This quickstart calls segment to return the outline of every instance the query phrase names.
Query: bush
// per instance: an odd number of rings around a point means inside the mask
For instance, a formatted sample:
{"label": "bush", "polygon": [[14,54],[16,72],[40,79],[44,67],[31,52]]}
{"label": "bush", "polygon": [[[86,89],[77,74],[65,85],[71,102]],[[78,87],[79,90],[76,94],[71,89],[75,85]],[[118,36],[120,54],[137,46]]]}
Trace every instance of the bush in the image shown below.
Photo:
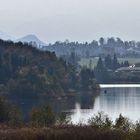
{"label": "bush", "polygon": [[118,129],[123,129],[121,130],[129,131],[132,127],[132,123],[128,118],[124,117],[123,117],[120,113],[119,118],[116,119],[115,126],[114,127]]}
{"label": "bush", "polygon": [[10,121],[8,121],[11,125],[15,125],[20,124],[23,122],[23,118],[22,114],[20,110],[17,106],[12,104],[12,106],[11,104],[9,108],[8,109],[8,120]]}
{"label": "bush", "polygon": [[21,122],[22,122],[22,115],[20,111],[17,107],[17,106],[12,104],[8,104],[4,99],[3,97],[0,97],[0,123],[6,123],[4,122],[9,123],[11,123],[9,124],[15,125]]}
{"label": "bush", "polygon": [[99,112],[99,113],[90,119],[88,120],[88,124],[95,128],[111,128],[112,124],[112,122],[110,118],[102,112]]}
{"label": "bush", "polygon": [[53,112],[51,107],[47,105],[42,106],[41,108],[35,109],[33,110],[31,115],[32,123],[34,126],[41,127],[45,127],[50,126],[55,123],[55,117],[54,112]]}
{"label": "bush", "polygon": [[68,115],[64,112],[61,112],[57,119],[57,124],[60,125],[66,125],[70,123],[71,122],[71,118],[67,116]]}

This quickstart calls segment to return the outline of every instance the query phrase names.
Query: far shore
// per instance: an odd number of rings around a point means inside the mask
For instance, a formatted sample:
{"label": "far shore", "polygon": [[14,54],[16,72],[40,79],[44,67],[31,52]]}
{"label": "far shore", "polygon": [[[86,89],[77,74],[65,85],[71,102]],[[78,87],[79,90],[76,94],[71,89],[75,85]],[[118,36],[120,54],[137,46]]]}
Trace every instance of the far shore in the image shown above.
{"label": "far shore", "polygon": [[135,84],[129,83],[126,84],[122,83],[118,84],[114,83],[115,84],[100,84],[100,88],[126,88],[124,87],[129,88],[136,87],[140,87],[140,83]]}

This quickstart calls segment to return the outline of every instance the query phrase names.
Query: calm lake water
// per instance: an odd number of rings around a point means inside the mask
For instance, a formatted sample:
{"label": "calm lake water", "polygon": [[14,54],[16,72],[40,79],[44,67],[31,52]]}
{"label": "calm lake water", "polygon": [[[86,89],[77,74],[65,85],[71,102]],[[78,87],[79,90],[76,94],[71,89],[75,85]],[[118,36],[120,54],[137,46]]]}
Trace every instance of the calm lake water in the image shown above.
{"label": "calm lake water", "polygon": [[26,120],[28,120],[32,108],[40,106],[45,104],[49,104],[53,109],[55,112],[59,114],[61,112],[67,112],[68,114],[71,118],[73,123],[80,123],[78,122],[86,123],[89,118],[90,118],[99,112],[103,111],[106,114],[114,121],[119,115],[120,113],[134,121],[140,119],[140,84],[112,84],[114,85],[108,84],[104,84],[106,85],[100,85],[101,89],[100,94],[98,94],[93,96],[92,94],[85,92],[78,94],[78,96],[72,98],[60,99],[48,99],[47,97],[41,98],[30,99],[26,98],[16,99],[14,96],[13,99],[10,99],[12,103],[15,102],[21,109]]}
{"label": "calm lake water", "polygon": [[[120,113],[124,116],[125,116],[129,118],[133,121],[139,120],[140,118],[140,84],[121,84],[109,85],[105,84],[107,85],[100,85],[101,89],[100,95],[93,99],[91,104],[91,102],[91,98],[87,99],[86,100],[84,103],[84,108],[82,102],[77,102],[75,106],[75,109],[70,110],[71,114],[71,116],[70,114],[73,123],[76,123],[81,122],[86,123],[88,119],[92,117],[95,114],[102,111],[110,117],[113,121],[118,117]],[[89,99],[90,105],[85,106],[87,102],[88,104],[88,101]]]}

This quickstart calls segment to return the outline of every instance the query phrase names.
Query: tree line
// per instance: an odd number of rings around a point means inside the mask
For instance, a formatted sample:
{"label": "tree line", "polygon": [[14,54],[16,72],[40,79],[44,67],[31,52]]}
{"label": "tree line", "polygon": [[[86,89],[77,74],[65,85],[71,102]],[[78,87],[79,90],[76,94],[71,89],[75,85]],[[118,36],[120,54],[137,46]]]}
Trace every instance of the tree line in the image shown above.
{"label": "tree line", "polygon": [[[102,58],[100,57],[98,61],[97,65],[94,70],[95,76],[98,82],[103,83],[139,83],[140,78],[138,70],[137,72],[133,72],[129,71],[130,68],[129,67],[130,65],[128,61],[120,62],[118,61],[117,56],[115,53],[113,57],[110,56],[112,55],[108,55],[104,58]],[[120,68],[123,68],[121,67],[125,67],[129,70],[127,71],[116,71]],[[139,65],[138,63],[134,66],[138,67]]]}
{"label": "tree line", "polygon": [[69,40],[63,41],[65,42],[58,41],[52,44],[51,43],[43,48],[44,50],[55,51],[58,56],[69,55],[73,52],[75,52],[77,56],[82,57],[87,57],[87,58],[91,57],[95,57],[100,56],[105,57],[110,51],[110,55],[111,54],[117,53],[115,54],[119,57],[138,57],[139,59],[140,51],[140,42],[132,41],[123,41],[122,39],[118,38],[111,37],[106,39],[102,37],[97,41],[98,40],[94,40],[90,42],[85,42],[81,43],[77,41],[75,42],[70,42]]}

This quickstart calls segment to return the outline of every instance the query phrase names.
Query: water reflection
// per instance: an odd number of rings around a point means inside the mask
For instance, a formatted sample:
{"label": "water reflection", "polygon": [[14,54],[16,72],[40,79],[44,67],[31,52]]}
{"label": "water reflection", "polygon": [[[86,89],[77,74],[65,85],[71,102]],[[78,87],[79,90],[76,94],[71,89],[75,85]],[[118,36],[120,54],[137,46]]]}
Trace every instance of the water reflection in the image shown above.
{"label": "water reflection", "polygon": [[[50,98],[45,96],[30,98],[23,97],[25,96],[18,98],[20,97],[10,96],[7,97],[8,101],[9,102],[13,104],[13,103],[17,105],[21,110],[24,120],[26,121],[30,120],[31,112],[33,108],[39,107],[46,104],[51,106],[56,115],[58,115],[62,112],[65,112],[69,114],[71,111],[68,110],[73,110],[74,113],[75,105],[76,103],[80,104],[80,108],[83,109],[92,109],[93,107],[93,102],[95,101],[95,97],[99,94],[95,94],[86,92],[81,92],[80,94],[76,93],[75,95],[77,96],[68,97],[58,98]],[[78,111],[76,111],[77,113],[78,115]],[[77,106],[76,108],[78,108]]]}
{"label": "water reflection", "polygon": [[[88,119],[92,116],[98,112],[102,111],[109,115],[112,119],[113,120],[114,120],[118,117],[120,113],[125,116],[135,121],[136,120],[140,119],[140,88],[138,87],[118,87],[114,88],[102,88],[99,96],[95,98],[95,102],[92,103],[92,108],[90,109],[87,108],[81,109],[81,106],[78,102],[76,105],[74,110],[71,110],[72,113],[71,116],[73,123],[81,122],[87,122]],[[106,90],[107,90],[107,92],[103,92]]]}
{"label": "water reflection", "polygon": [[77,96],[76,101],[76,107],[78,103],[79,104],[81,109],[84,109],[82,110],[87,109],[92,109],[93,107],[93,102],[94,104],[96,97],[100,94],[96,93],[90,94],[86,92],[81,92],[79,96]]}
{"label": "water reflection", "polygon": [[100,94],[92,94],[85,92],[78,94],[78,96],[71,98],[54,99],[55,98],[50,99],[46,97],[30,99],[22,98],[21,99],[14,97],[9,97],[11,101],[16,103],[22,110],[23,114],[26,115],[25,118],[29,118],[32,108],[43,105],[44,104],[48,104],[52,106],[53,110],[57,113],[64,112],[64,111],[69,112],[73,123],[81,122],[86,123],[88,119],[98,112],[102,111],[109,115],[112,119],[113,120],[114,120],[118,117],[120,113],[123,115],[128,117],[133,120],[137,120],[140,119],[140,87],[132,87],[131,85],[129,88],[127,84],[127,87],[120,87],[116,86],[115,88],[111,87],[107,87],[105,84],[103,88],[101,88]]}

